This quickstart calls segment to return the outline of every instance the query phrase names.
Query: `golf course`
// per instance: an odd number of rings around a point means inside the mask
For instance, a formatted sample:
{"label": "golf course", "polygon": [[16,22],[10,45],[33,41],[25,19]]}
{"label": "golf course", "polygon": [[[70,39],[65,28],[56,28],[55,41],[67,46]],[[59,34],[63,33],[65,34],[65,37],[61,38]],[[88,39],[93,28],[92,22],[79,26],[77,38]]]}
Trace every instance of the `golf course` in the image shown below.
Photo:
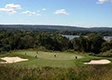
{"label": "golf course", "polygon": [[51,51],[40,51],[36,52],[36,51],[32,49],[33,50],[20,50],[14,51],[4,54],[0,55],[1,60],[2,62],[2,58],[5,57],[19,57],[24,59],[28,59],[27,61],[23,61],[19,62],[14,61],[14,58],[13,60],[12,64],[13,63],[16,65],[26,66],[37,67],[37,66],[42,67],[50,66],[51,67],[58,67],[67,68],[72,67],[83,66],[85,65],[84,62],[87,62],[93,60],[107,59],[105,58],[92,56],[86,55],[88,54],[83,54],[76,52],[67,52]]}
{"label": "golf course", "polygon": [[[16,63],[14,64],[17,64],[27,66],[44,66],[59,67],[72,67],[76,66],[75,62],[78,62],[76,61],[80,59],[84,58],[84,55],[80,55],[76,53],[72,52],[50,52],[46,51],[48,52],[42,51],[38,51],[38,53],[34,50],[20,50],[18,51],[13,51],[9,53],[1,55],[0,54],[1,59],[3,57],[16,57],[16,56],[26,59],[28,59],[28,61],[24,61]],[[57,56],[54,56],[55,55]],[[77,56],[77,59],[76,58]]]}
{"label": "golf course", "polygon": [[[0,77],[1,80],[37,80],[55,80],[53,79],[59,80],[63,80],[61,79],[68,80],[104,80],[111,80],[112,77],[111,76],[112,72],[111,71],[112,69],[111,68],[112,62],[111,64],[112,58],[101,57],[91,56],[87,55],[89,54],[84,54],[77,52],[71,52],[63,51],[65,52],[55,51],[38,51],[38,52],[32,49],[27,49],[29,50],[19,50],[11,51],[7,53],[3,54],[0,55],[0,70],[1,68],[0,74],[2,74]],[[101,63],[103,62],[107,62],[107,64],[98,64]],[[99,63],[95,60],[99,60],[100,62]],[[93,60],[94,62],[94,64],[89,64],[92,63]],[[87,62],[91,61],[90,63],[88,63]],[[86,62],[86,64],[84,64],[85,62]],[[107,73],[104,73],[105,72]]]}

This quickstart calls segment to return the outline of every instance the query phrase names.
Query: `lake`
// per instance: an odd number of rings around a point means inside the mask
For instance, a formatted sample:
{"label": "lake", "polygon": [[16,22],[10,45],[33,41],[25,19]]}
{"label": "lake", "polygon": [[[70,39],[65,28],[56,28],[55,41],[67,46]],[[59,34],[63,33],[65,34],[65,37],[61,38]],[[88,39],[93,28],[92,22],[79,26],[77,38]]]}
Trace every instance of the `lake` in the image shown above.
{"label": "lake", "polygon": [[[69,39],[70,40],[74,38],[76,38],[80,36],[78,35],[61,35]],[[112,40],[112,36],[105,36],[102,38],[108,42],[110,42]],[[86,37],[88,36],[83,36]]]}

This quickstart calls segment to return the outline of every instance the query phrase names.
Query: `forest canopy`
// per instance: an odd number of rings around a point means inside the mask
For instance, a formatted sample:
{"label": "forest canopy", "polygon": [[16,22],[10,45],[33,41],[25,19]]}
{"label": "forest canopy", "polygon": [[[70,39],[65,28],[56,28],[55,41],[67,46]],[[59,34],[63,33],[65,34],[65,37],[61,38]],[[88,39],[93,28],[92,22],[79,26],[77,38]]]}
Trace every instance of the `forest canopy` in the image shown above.
{"label": "forest canopy", "polygon": [[[108,42],[106,42],[103,38],[103,36],[107,36],[112,35],[111,30],[110,28],[106,28],[104,31],[105,28],[101,28],[101,30],[98,28],[93,28],[85,30],[87,29],[85,28],[81,28],[73,27],[75,28],[70,27],[54,26],[53,27],[51,26],[48,27],[48,25],[46,26],[41,26],[19,25],[0,25],[0,52],[2,53],[7,52],[12,50],[27,49],[31,48],[36,49],[41,49],[61,51],[70,50],[78,51],[83,52],[92,52],[96,54],[101,53],[99,52],[104,52],[109,50],[112,49],[112,41]],[[71,40],[66,37],[62,36],[63,34],[66,35],[78,35],[80,36]],[[88,37],[83,37],[86,35]],[[107,30],[110,29],[110,31]],[[75,30],[70,30],[73,29]]]}

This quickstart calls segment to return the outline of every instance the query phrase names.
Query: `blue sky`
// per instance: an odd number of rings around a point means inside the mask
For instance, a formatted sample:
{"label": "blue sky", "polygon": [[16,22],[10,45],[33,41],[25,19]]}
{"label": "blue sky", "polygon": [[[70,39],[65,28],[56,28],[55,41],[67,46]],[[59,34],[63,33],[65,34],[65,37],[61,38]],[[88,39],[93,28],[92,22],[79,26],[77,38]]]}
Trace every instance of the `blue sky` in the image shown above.
{"label": "blue sky", "polygon": [[71,26],[86,27],[112,27],[112,0],[0,0],[0,24],[28,24],[45,25],[67,25]]}

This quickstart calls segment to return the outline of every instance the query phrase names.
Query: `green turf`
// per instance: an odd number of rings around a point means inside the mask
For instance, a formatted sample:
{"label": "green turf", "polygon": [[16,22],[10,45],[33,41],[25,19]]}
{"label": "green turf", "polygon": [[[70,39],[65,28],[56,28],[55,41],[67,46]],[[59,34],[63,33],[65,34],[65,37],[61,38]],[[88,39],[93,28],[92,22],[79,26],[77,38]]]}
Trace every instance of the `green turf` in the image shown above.
{"label": "green turf", "polygon": [[[75,54],[76,53],[64,52],[49,52],[39,51],[38,54],[34,51],[30,50],[27,50],[23,51],[18,51],[14,53],[25,55],[23,56],[28,56],[32,57],[32,60],[31,60],[27,62],[22,62],[18,64],[30,65],[29,64],[32,66],[38,66],[36,65],[40,66],[44,66],[59,67],[72,67],[76,66],[75,61],[76,61],[75,56],[79,57],[77,58],[79,59],[83,57],[83,56]],[[54,55],[55,54],[58,56],[54,57]],[[37,56],[37,58],[34,57]]]}
{"label": "green turf", "polygon": [[[38,54],[34,51],[21,51],[17,53],[19,53],[25,55],[25,54],[33,57],[37,56],[39,58],[43,59],[56,60],[70,60],[75,59],[76,55],[78,59],[83,57],[80,55],[74,54],[76,53],[63,52],[47,52],[39,51]],[[53,56],[56,54],[56,57]]]}
{"label": "green turf", "polygon": [[[73,67],[84,66],[84,65],[83,63],[87,61],[90,61],[92,59],[100,59],[99,57],[84,55],[79,53],[73,52],[57,52],[53,51],[55,52],[52,52],[48,51],[50,52],[39,51],[37,55],[36,51],[32,50],[20,50],[18,51],[13,51],[9,53],[3,54],[0,55],[0,57],[5,57],[5,56],[9,57],[14,56],[18,56],[22,58],[28,59],[28,61],[21,62],[15,63],[14,64],[21,66],[29,66],[33,67],[40,66],[40,67],[44,66],[59,67],[66,67],[64,68],[69,67]],[[75,59],[76,55],[78,58],[79,59]],[[55,54],[58,56],[54,57],[54,55]],[[37,58],[34,57],[37,56]],[[110,60],[112,60],[111,57]]]}

